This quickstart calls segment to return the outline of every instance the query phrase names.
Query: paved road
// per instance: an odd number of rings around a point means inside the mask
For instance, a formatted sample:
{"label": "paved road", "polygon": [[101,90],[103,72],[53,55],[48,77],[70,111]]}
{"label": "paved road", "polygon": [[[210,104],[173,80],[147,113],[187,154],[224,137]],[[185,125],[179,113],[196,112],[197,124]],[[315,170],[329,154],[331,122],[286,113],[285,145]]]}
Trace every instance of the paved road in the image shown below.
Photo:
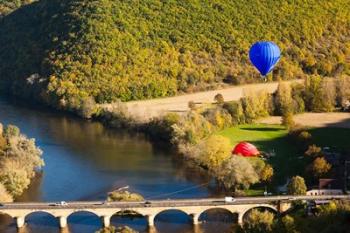
{"label": "paved road", "polygon": [[86,209],[109,208],[136,208],[145,207],[143,208],[152,207],[173,207],[206,206],[227,205],[260,204],[268,204],[272,202],[281,201],[290,202],[288,201],[303,200],[350,200],[350,195],[336,195],[314,196],[289,196],[285,195],[283,196],[253,197],[249,197],[235,198],[233,202],[225,202],[225,198],[207,199],[190,199],[168,200],[153,200],[138,202],[104,202],[100,201],[84,202],[70,202],[65,205],[57,205],[54,203],[7,203],[0,206],[0,210],[13,209],[74,209]]}

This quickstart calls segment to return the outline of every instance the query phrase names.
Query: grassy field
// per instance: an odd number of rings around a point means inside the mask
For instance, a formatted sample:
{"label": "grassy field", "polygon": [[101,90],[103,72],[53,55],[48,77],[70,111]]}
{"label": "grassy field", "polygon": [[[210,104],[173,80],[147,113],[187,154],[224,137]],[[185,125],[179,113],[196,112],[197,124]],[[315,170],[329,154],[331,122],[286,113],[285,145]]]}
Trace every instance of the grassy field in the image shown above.
{"label": "grassy field", "polygon": [[218,134],[226,137],[230,139],[233,147],[237,144],[242,141],[246,141],[254,144],[260,151],[265,152],[275,152],[276,156],[271,158],[269,162],[272,164],[275,170],[275,178],[273,183],[278,184],[282,184],[286,182],[286,177],[292,174],[300,173],[300,168],[303,164],[302,160],[298,159],[299,156],[296,148],[288,141],[287,135],[287,131],[283,126],[277,125],[251,124],[253,125],[243,125],[236,127],[226,129],[218,133]]}
{"label": "grassy field", "polygon": [[[244,125],[230,128],[217,133],[230,139],[233,147],[238,143],[242,141],[246,141],[254,144],[261,152],[270,152],[274,151],[276,155],[268,161],[274,166],[275,174],[272,186],[280,185],[286,182],[286,178],[297,174],[302,175],[305,167],[305,161],[299,158],[303,155],[290,141],[287,136],[288,131],[283,126],[277,125],[256,124]],[[350,150],[350,143],[348,143],[350,134],[350,129],[334,128],[316,128],[308,130],[313,136],[313,141],[316,145],[324,147],[326,146],[338,148],[344,150]]]}

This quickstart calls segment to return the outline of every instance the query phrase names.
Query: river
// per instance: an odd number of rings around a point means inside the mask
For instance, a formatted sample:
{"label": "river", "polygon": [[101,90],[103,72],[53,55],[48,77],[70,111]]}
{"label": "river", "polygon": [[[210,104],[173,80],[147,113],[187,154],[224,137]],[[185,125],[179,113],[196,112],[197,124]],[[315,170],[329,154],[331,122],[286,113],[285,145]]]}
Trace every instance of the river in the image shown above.
{"label": "river", "polygon": [[[151,143],[143,134],[133,134],[118,130],[105,128],[101,123],[85,121],[73,116],[50,110],[29,106],[0,98],[0,122],[4,124],[13,124],[18,126],[23,134],[36,139],[36,143],[44,152],[45,167],[33,180],[28,190],[15,201],[49,201],[102,200],[106,198],[106,193],[116,188],[128,185],[131,191],[139,193],[148,199],[165,198],[194,198],[223,196],[206,174],[188,166],[170,149],[158,144]],[[156,231],[165,233],[178,232],[222,232],[230,232],[233,226],[230,222],[234,216],[228,216],[224,222],[218,220],[216,215],[206,214],[202,216],[208,221],[197,229],[193,229],[188,216],[183,213],[172,211],[160,214],[156,219]],[[57,221],[53,217],[43,213],[36,213],[27,217],[27,224],[20,232],[27,233],[49,233],[60,232]],[[97,216],[87,213],[76,213],[68,218],[69,228],[62,232],[81,233],[87,233],[94,232],[100,228],[101,224]],[[148,232],[145,218],[123,218],[115,216],[112,219],[112,224],[118,226],[127,225],[141,232]],[[0,233],[8,233],[17,231],[12,220],[6,216],[0,216]]]}

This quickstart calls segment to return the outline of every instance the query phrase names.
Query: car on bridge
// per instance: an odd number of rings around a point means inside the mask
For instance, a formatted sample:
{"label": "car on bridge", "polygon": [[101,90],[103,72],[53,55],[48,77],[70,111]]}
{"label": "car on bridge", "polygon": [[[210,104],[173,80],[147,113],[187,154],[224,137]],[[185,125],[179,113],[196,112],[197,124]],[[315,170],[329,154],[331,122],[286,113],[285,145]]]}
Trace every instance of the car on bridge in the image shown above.
{"label": "car on bridge", "polygon": [[48,205],[52,206],[68,206],[68,203],[64,201],[59,202],[50,204]]}
{"label": "car on bridge", "polygon": [[153,204],[149,201],[145,201],[144,205],[145,207],[149,207]]}
{"label": "car on bridge", "polygon": [[224,201],[227,203],[232,203],[236,201],[236,199],[232,197],[225,197]]}

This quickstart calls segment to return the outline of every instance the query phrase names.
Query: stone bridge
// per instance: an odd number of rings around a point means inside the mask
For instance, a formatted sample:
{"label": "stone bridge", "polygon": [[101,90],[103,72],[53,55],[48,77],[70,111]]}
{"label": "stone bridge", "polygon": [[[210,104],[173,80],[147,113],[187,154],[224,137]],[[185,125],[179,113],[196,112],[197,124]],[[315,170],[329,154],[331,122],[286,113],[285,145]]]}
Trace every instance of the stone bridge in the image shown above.
{"label": "stone bridge", "polygon": [[194,225],[199,224],[199,217],[205,212],[212,209],[221,209],[238,214],[238,223],[242,224],[245,215],[251,210],[257,208],[262,208],[267,209],[276,213],[283,213],[291,207],[291,203],[296,200],[308,201],[317,200],[333,200],[350,199],[348,195],[330,196],[281,196],[259,197],[252,197],[236,198],[228,202],[224,198],[218,199],[196,199],[174,200],[152,200],[140,202],[106,202],[102,201],[86,202],[54,203],[5,203],[0,206],[0,214],[6,214],[14,218],[18,228],[21,228],[25,223],[26,216],[33,213],[40,212],[47,213],[57,218],[59,222],[59,226],[64,229],[67,225],[67,218],[74,213],[79,212],[90,212],[101,218],[103,226],[109,226],[111,217],[114,215],[124,213],[135,213],[146,217],[149,227],[154,226],[154,220],[157,215],[164,211],[173,210],[179,210],[191,216]]}

